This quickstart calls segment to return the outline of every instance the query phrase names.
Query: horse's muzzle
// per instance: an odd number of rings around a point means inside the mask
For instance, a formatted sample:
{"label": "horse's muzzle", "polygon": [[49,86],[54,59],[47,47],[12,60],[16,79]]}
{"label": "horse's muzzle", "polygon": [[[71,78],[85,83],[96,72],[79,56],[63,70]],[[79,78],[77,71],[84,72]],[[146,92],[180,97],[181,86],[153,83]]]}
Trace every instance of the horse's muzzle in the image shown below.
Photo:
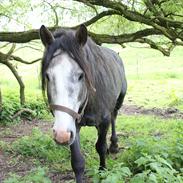
{"label": "horse's muzzle", "polygon": [[64,131],[59,131],[53,130],[53,137],[56,143],[59,144],[64,145],[68,145],[71,141],[73,137],[72,132]]}

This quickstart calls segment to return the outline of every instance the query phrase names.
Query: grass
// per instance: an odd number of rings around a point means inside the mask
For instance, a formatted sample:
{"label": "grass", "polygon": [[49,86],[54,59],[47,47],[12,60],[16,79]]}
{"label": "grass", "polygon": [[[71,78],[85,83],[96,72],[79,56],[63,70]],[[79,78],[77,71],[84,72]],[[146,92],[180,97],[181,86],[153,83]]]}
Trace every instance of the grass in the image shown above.
{"label": "grass", "polygon": [[162,108],[175,107],[183,111],[183,89],[181,86],[183,75],[182,68],[183,70],[183,64],[182,60],[183,56],[183,47],[177,47],[172,53],[170,57],[165,57],[160,53],[154,50],[150,50],[147,48],[129,48],[120,51],[120,56],[123,58],[126,70],[127,77],[128,81],[128,89],[127,98],[126,102],[138,105],[142,105],[146,107],[158,107]]}
{"label": "grass", "polygon": [[[166,178],[157,171],[167,171],[168,181],[172,180],[176,180],[176,182],[183,181],[182,167],[183,163],[183,146],[179,142],[183,143],[183,125],[182,120],[174,119],[162,119],[152,116],[119,116],[117,120],[117,128],[119,139],[119,146],[121,150],[117,155],[108,155],[107,160],[108,170],[107,170],[101,174],[96,174],[98,171],[98,163],[99,159],[94,146],[97,136],[95,128],[87,127],[82,128],[81,133],[81,148],[86,160],[86,171],[88,176],[90,176],[93,182],[98,182],[102,179],[104,183],[110,182],[112,180],[117,180],[121,183],[122,181],[137,183],[136,179],[142,180],[139,182],[147,182],[144,180],[149,180],[150,173],[141,178],[141,173],[143,173],[147,170],[154,174],[156,180],[163,179],[159,182],[164,182]],[[71,169],[70,162],[70,154],[67,148],[62,146],[57,146],[53,141],[49,133],[42,133],[39,128],[34,128],[30,136],[23,137],[17,140],[10,145],[1,145],[7,153],[8,152],[14,156],[22,156],[27,159],[34,158],[38,161],[40,161],[43,168],[47,166],[47,172],[51,171],[55,171],[61,174]],[[157,170],[151,170],[148,165],[152,163],[155,163]],[[30,175],[29,171],[26,177],[22,178],[23,179]],[[46,177],[49,179],[48,174]]]}
{"label": "grass", "polygon": [[[173,107],[183,110],[183,90],[182,85],[183,71],[182,73],[183,65],[182,59],[183,57],[183,47],[178,47],[174,49],[170,57],[163,56],[160,52],[147,48],[135,48],[140,45],[133,44],[124,49],[118,46],[112,46],[112,50],[113,49],[120,53],[120,55],[124,62],[127,77],[128,85],[128,90],[127,95],[125,101],[126,104],[134,104],[144,106],[149,108],[154,107],[164,108]],[[41,97],[40,84],[40,63],[32,65],[26,65],[18,64],[18,70],[21,75],[26,86],[25,93],[26,91],[26,96],[30,96]],[[18,94],[19,90],[18,85],[15,79],[8,69],[4,66],[0,65],[1,75],[0,85],[4,96],[11,87]],[[41,57],[41,53],[36,51],[31,51],[31,53],[29,49],[25,49],[16,53],[21,56],[26,55],[26,60],[32,60],[38,57]],[[111,47],[110,44],[106,46]]]}
{"label": "grass", "polygon": [[41,183],[51,183],[51,180],[47,177],[46,176],[46,168],[39,167],[31,171],[26,175],[23,177],[17,175],[12,173],[8,174],[10,175],[10,178],[7,179],[3,182],[6,183],[26,183],[30,182]]}

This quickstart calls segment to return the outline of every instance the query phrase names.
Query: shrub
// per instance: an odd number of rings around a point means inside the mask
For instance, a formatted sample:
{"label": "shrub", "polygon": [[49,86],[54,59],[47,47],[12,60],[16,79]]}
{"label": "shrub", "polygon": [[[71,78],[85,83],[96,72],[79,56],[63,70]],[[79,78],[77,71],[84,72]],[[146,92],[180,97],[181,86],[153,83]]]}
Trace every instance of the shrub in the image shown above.
{"label": "shrub", "polygon": [[[39,95],[36,97],[32,97],[31,95],[26,97],[26,102],[24,106],[21,106],[19,102],[19,100],[17,96],[12,93],[14,92],[8,92],[6,96],[4,96],[3,100],[2,111],[0,114],[0,124],[8,124],[13,122],[17,122],[21,120],[22,119],[26,119],[31,120],[34,118],[41,119],[50,117],[50,113],[47,108],[43,100],[41,95]],[[12,117],[19,111],[21,110],[24,111],[21,114],[14,118]],[[23,110],[21,109],[24,109],[25,108],[29,110]]]}
{"label": "shrub", "polygon": [[171,182],[177,183],[175,182],[180,183],[183,181],[183,177],[179,176],[180,172],[176,171],[171,165],[169,162],[169,161],[158,155],[150,156],[152,155],[143,154],[145,155],[141,157],[135,161],[138,167],[141,167],[141,172],[136,174],[131,180],[130,182],[137,182],[137,180],[145,183],[146,182],[162,183],[166,182],[173,183]]}

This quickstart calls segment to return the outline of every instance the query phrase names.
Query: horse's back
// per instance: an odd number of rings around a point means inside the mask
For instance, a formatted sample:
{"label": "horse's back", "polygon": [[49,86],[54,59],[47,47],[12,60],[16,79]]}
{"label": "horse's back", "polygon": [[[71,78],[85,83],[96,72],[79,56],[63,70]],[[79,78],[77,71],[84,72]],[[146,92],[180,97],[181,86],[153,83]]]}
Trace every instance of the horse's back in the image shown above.
{"label": "horse's back", "polygon": [[99,93],[95,94],[98,95],[98,100],[100,100],[101,105],[111,109],[115,105],[116,101],[120,94],[123,89],[125,93],[126,87],[126,81],[124,68],[123,63],[121,59],[117,53],[110,49],[105,47],[100,46],[96,44],[90,39],[89,39],[85,48],[85,52],[88,63],[89,64],[91,69],[92,75],[94,78],[94,83],[96,90]]}
{"label": "horse's back", "polygon": [[124,93],[125,91],[127,86],[126,82],[126,78],[125,73],[123,62],[118,53],[117,53],[111,49],[105,47],[99,46],[98,46],[101,51],[101,55],[102,57],[101,62],[103,62],[103,63],[107,69],[106,68],[106,72],[108,75],[107,77],[109,78],[111,82],[108,86],[115,84],[114,85],[114,90],[116,90],[117,94],[119,91],[120,93],[122,89]]}

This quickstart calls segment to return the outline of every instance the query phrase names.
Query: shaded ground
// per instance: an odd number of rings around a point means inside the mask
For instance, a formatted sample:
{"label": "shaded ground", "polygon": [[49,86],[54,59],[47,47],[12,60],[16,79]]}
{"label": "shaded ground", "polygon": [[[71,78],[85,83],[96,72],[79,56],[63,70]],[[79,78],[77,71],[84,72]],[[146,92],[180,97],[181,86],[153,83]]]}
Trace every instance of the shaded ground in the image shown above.
{"label": "shaded ground", "polygon": [[[8,173],[13,172],[21,176],[24,176],[29,171],[37,167],[37,165],[34,160],[34,159],[29,158],[31,157],[25,159],[21,156],[18,156],[14,157],[9,154],[5,154],[0,148],[0,183],[1,181],[2,183],[5,178],[9,177]],[[10,144],[17,139],[25,135],[29,135],[34,127],[39,127],[42,131],[47,132],[51,131],[52,123],[41,121],[35,120],[30,122],[28,121],[24,121],[20,124],[8,127],[0,127],[0,140]],[[145,109],[145,108],[133,105],[124,105],[122,109],[120,110],[120,114],[133,115],[141,115],[139,114],[148,115],[153,115],[165,118],[179,118],[183,119],[183,113],[178,110],[174,108],[162,109],[155,108],[149,109]],[[49,176],[53,183],[56,183],[69,181],[73,180],[74,176],[72,171],[65,172],[67,173],[62,174],[58,172],[51,172],[50,171]],[[87,179],[86,183],[90,182],[91,181]]]}
{"label": "shaded ground", "polygon": [[182,112],[175,108],[170,108],[164,109],[156,108],[156,107],[148,109],[143,107],[144,106],[129,105],[125,105],[120,109],[119,114],[134,115],[152,115],[164,118],[176,118],[183,119],[183,112]]}

